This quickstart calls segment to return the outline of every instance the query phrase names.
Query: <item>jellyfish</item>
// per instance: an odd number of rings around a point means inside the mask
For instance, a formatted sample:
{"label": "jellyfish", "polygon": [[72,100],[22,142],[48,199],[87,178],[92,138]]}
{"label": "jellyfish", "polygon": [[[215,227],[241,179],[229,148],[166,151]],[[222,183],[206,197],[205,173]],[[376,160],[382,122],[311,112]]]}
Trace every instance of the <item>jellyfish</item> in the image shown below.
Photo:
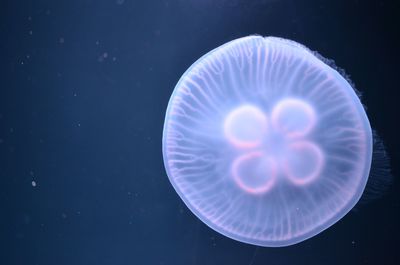
{"label": "jellyfish", "polygon": [[356,204],[363,193],[369,176],[373,153],[374,135],[364,108],[352,84],[323,58],[297,42],[275,37],[250,36],[231,41],[209,52],[194,63],[182,76],[174,89],[167,108],[163,132],[162,146],[164,163],[169,180],[181,199],[197,217],[214,230],[232,239],[259,246],[274,247],[293,245],[319,234],[345,216]]}

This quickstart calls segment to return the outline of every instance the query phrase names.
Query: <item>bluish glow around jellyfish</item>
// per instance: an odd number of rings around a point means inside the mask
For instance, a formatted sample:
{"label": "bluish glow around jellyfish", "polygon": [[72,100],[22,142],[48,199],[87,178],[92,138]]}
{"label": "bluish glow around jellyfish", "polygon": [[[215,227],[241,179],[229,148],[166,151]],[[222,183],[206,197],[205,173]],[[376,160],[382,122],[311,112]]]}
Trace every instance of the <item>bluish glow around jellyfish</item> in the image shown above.
{"label": "bluish glow around jellyfish", "polygon": [[214,230],[236,240],[262,246],[282,246],[295,244],[320,233],[343,217],[358,201],[364,190],[370,169],[372,152],[372,134],[368,119],[360,101],[350,84],[335,70],[324,63],[305,47],[292,41],[271,37],[252,36],[232,41],[208,53],[192,65],[183,75],[176,86],[168,106],[163,133],[163,157],[168,176],[178,194],[195,215]]}

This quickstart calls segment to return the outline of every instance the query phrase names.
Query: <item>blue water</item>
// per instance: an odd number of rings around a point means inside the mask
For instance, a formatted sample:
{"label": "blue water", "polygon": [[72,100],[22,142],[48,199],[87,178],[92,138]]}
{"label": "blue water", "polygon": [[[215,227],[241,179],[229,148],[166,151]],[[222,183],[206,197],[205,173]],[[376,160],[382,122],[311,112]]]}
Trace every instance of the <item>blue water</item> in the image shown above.
{"label": "blue water", "polygon": [[[272,265],[345,264],[400,264],[400,256],[397,250],[400,243],[400,187],[398,181],[400,145],[397,128],[398,112],[398,49],[395,4],[390,1],[315,1],[274,0],[246,1],[211,0],[141,1],[128,0],[92,1],[59,1],[28,0],[24,1],[1,1],[0,6],[0,81],[0,175],[2,183],[0,190],[0,264],[62,265],[189,264],[268,264]],[[394,182],[385,194],[351,212],[331,228],[307,241],[286,248],[261,248],[238,242],[225,237],[208,228],[187,209],[168,181],[162,160],[161,140],[165,111],[173,88],[184,71],[199,57],[215,47],[234,39],[256,33],[265,36],[279,36],[297,41],[335,61],[337,65],[345,69],[362,94],[370,121],[386,144],[391,160]]]}

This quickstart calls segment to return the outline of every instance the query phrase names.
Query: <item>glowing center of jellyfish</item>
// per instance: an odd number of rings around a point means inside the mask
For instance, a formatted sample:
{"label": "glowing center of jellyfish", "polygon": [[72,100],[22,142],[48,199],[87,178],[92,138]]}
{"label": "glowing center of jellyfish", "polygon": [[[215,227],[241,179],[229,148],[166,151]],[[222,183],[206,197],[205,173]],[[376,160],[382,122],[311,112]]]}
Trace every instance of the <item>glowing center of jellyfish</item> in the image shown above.
{"label": "glowing center of jellyfish", "polygon": [[312,106],[303,100],[290,98],[277,102],[271,111],[271,120],[267,120],[267,114],[256,107],[249,105],[242,106],[232,111],[227,117],[224,124],[225,136],[230,143],[237,148],[240,153],[232,162],[231,171],[232,176],[237,185],[246,192],[254,194],[264,193],[272,189],[276,182],[278,175],[295,185],[300,186],[311,183],[319,177],[322,171],[324,163],[324,155],[318,145],[307,139],[307,135],[312,131],[316,123],[316,115]]}
{"label": "glowing center of jellyfish", "polygon": [[286,99],[278,102],[272,111],[271,120],[273,127],[285,136],[290,137],[297,137],[304,136],[312,130],[315,125],[316,119],[316,115],[314,109],[307,103],[301,100],[297,99]]}
{"label": "glowing center of jellyfish", "polygon": [[232,169],[232,174],[236,183],[238,184],[238,186],[247,192],[255,194],[263,193],[269,190],[273,187],[275,181],[276,175],[276,164],[274,159],[265,155],[261,152],[257,152],[248,153],[239,157],[233,162]]}
{"label": "glowing center of jellyfish", "polygon": [[262,111],[258,108],[254,106],[250,105],[244,105],[234,110],[229,114],[225,120],[224,126],[224,130],[226,138],[234,145],[238,147],[249,148],[258,146],[262,141],[263,137],[265,137],[267,126],[267,121],[266,117]]}
{"label": "glowing center of jellyfish", "polygon": [[296,185],[303,185],[311,182],[319,176],[323,167],[324,161],[322,152],[319,147],[315,144],[311,142],[305,141],[298,141],[290,144],[288,154],[282,164],[285,175],[288,178]]}

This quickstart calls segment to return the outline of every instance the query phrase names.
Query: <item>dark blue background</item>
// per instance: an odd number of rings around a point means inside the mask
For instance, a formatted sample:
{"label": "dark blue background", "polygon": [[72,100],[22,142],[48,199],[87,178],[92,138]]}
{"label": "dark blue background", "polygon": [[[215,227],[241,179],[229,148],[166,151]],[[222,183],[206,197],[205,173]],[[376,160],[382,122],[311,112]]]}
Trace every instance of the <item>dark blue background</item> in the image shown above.
{"label": "dark blue background", "polygon": [[399,264],[400,228],[400,188],[397,180],[382,198],[350,213],[337,224],[315,237],[297,245],[283,248],[258,248],[223,237],[199,221],[183,204],[171,186],[164,171],[161,150],[161,138],[164,115],[171,92],[181,75],[195,60],[208,51],[230,40],[251,34],[271,35],[293,39],[332,59],[349,73],[364,97],[371,123],[385,141],[392,159],[392,168],[395,178],[399,171],[399,70],[398,16],[395,1],[334,1],[260,0],[256,1],[234,0],[200,0],[152,1],[125,0],[93,1],[86,0],[74,1],[13,0],[0,2],[0,159],[0,210],[0,264],[64,265],[109,264],[253,264],[283,265],[292,264]]}

